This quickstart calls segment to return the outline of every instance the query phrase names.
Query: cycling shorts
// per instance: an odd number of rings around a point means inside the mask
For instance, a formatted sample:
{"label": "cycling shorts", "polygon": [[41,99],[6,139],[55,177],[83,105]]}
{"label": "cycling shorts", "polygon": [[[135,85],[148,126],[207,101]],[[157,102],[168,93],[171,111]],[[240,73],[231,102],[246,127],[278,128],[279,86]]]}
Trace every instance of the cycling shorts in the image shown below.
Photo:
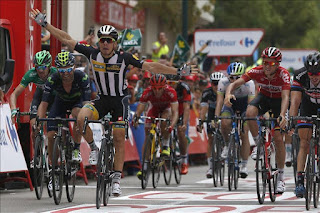
{"label": "cycling shorts", "polygon": [[[98,99],[93,102],[91,106],[94,106],[98,113],[98,115],[93,114],[96,118],[100,119],[102,118],[109,113],[112,115],[111,121],[115,122],[116,121],[123,121],[128,120],[129,110],[129,96],[119,96],[121,97],[113,96],[107,96],[101,95]],[[90,105],[86,105],[86,107],[90,109],[91,108],[87,107]],[[94,111],[94,109],[91,109],[92,110]]]}
{"label": "cycling shorts", "polygon": [[[318,104],[312,103],[312,102],[305,99],[302,99],[300,107],[300,116],[308,116],[317,115],[317,112],[319,108],[320,110],[320,105]],[[297,127],[300,128],[312,128],[312,121],[300,120],[298,120],[297,123]]]}
{"label": "cycling shorts", "polygon": [[[68,102],[64,101],[56,96],[56,97],[53,103],[49,112],[48,118],[54,118],[58,117],[65,118],[67,115],[67,111],[70,110],[70,111],[75,108],[82,108],[82,100],[74,102]],[[57,131],[57,122],[55,121],[48,121],[47,123],[48,129],[47,127],[47,131]]]}

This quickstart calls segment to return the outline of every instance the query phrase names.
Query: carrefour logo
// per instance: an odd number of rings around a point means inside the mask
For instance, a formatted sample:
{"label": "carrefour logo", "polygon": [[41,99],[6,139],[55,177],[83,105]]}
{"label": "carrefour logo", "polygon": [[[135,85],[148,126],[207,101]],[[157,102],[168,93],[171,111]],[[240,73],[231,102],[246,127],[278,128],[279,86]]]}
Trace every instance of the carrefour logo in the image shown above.
{"label": "carrefour logo", "polygon": [[253,45],[255,43],[254,40],[248,37],[245,38],[240,40],[240,43],[242,46],[249,47]]}
{"label": "carrefour logo", "polygon": [[[210,43],[209,44],[208,46],[210,47],[211,46],[215,46],[217,47],[226,46],[224,47],[229,46],[235,46],[236,44],[236,40],[227,40],[222,39],[218,40],[214,40]],[[200,46],[202,46],[208,41],[204,40],[200,40],[199,43]]]}

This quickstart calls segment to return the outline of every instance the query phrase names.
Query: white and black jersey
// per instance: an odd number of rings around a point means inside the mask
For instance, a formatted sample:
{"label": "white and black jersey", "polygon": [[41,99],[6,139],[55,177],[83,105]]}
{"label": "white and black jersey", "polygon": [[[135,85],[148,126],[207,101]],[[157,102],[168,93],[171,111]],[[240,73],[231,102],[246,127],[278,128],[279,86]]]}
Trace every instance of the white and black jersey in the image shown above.
{"label": "white and black jersey", "polygon": [[114,96],[119,97],[127,95],[127,83],[125,77],[128,65],[132,65],[138,68],[142,68],[143,61],[141,61],[136,57],[130,53],[116,51],[112,57],[108,58],[104,58],[99,50],[89,46],[77,43],[75,50],[85,55],[89,59],[92,66],[94,79],[97,89],[99,93],[108,96]]}

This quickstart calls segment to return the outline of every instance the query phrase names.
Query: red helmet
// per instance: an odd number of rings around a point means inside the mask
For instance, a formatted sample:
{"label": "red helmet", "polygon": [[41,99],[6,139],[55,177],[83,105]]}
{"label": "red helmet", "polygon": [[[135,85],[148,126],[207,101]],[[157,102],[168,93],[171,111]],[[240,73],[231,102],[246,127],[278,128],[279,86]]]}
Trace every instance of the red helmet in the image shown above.
{"label": "red helmet", "polygon": [[138,81],[139,79],[139,77],[135,74],[134,74],[130,76],[128,80],[131,81]]}
{"label": "red helmet", "polygon": [[151,87],[155,88],[159,88],[163,87],[167,84],[166,79],[166,77],[162,74],[156,74],[152,76],[150,80],[150,83]]}
{"label": "red helmet", "polygon": [[282,58],[282,55],[279,49],[275,47],[268,47],[264,49],[261,55],[262,58],[267,58],[276,59],[277,62],[281,62]]}
{"label": "red helmet", "polygon": [[145,79],[146,78],[150,79],[151,77],[151,73],[149,71],[145,71],[144,74],[143,78]]}

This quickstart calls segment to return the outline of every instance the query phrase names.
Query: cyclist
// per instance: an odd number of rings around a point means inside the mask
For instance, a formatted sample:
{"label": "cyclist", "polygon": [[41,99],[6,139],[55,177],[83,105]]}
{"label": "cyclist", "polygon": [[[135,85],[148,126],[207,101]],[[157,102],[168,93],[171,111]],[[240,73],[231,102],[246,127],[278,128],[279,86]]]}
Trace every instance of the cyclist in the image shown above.
{"label": "cyclist", "polygon": [[[170,126],[166,128],[166,122],[161,122],[162,148],[161,155],[166,156],[170,156],[170,149],[169,145],[170,141],[170,133],[172,129],[176,124],[178,120],[178,105],[177,94],[175,90],[167,84],[166,77],[162,74],[156,74],[151,77],[150,81],[150,85],[143,93],[141,97],[135,114],[133,119],[134,123],[134,126],[137,126],[137,121],[138,121],[148,102],[150,103],[149,110],[148,108],[147,116],[152,117],[159,117],[167,119],[171,117],[171,122]],[[150,120],[145,120],[145,138],[146,140],[150,129]],[[140,180],[142,176],[142,171],[137,172],[137,176]],[[148,165],[143,165],[144,167]],[[144,151],[144,145],[143,148]]]}
{"label": "cyclist", "polygon": [[[36,86],[36,88],[30,108],[31,115],[30,116],[30,123],[33,127],[35,123],[36,114],[37,110],[42,98],[45,83],[48,77],[52,74],[57,72],[56,68],[51,66],[52,64],[52,59],[51,55],[48,51],[44,50],[36,53],[34,57],[33,64],[34,62],[34,67],[27,71],[23,77],[20,83],[13,92],[10,97],[10,103],[12,120],[13,124],[15,121],[15,117],[17,113],[16,104],[18,98],[24,90],[28,85],[30,83],[34,83]],[[35,138],[33,131],[31,131],[31,138]]]}
{"label": "cyclist", "polygon": [[[254,98],[255,94],[255,86],[253,81],[249,81],[237,88],[234,92],[236,99],[233,103],[232,107],[227,106],[223,104],[224,97],[227,87],[233,82],[239,78],[243,75],[245,70],[243,64],[239,62],[235,62],[228,65],[227,71],[228,77],[224,77],[219,81],[217,95],[217,103],[215,111],[215,116],[232,116],[238,113],[241,115],[245,115],[246,109],[249,102]],[[248,126],[244,124],[244,130],[243,135],[241,131],[241,140],[242,142],[240,152],[242,160],[240,166],[240,174],[241,178],[246,178],[248,175],[248,171],[246,166],[248,161],[248,157],[250,153],[250,145],[248,135]],[[222,158],[226,159],[228,155],[228,148],[229,136],[231,129],[231,125],[232,121],[229,119],[221,119],[221,131],[224,141],[225,145],[221,154]]]}
{"label": "cyclist", "polygon": [[[98,49],[80,44],[76,41],[67,33],[53,26],[46,21],[46,15],[37,10],[32,9],[31,15],[39,25],[47,29],[50,33],[60,41],[68,46],[70,50],[75,50],[85,55],[90,61],[92,65],[93,73],[96,86],[99,93],[100,99],[95,101],[94,104],[88,104],[83,107],[78,117],[78,127],[82,134],[84,121],[87,116],[88,120],[101,118],[110,111],[112,116],[112,121],[125,122],[128,118],[128,98],[127,83],[125,77],[127,68],[130,64],[135,67],[155,73],[178,74],[188,74],[192,71],[191,66],[185,65],[178,69],[153,62],[140,61],[135,55],[121,51],[116,51],[117,47],[117,40],[119,35],[116,29],[110,25],[104,25],[96,32],[99,39],[98,45]],[[118,197],[121,193],[120,180],[124,162],[125,152],[125,127],[116,127],[113,132],[113,139],[115,147],[115,155],[114,170],[112,184],[112,194]],[[88,126],[83,136],[90,145],[91,151],[89,158],[90,164],[97,165],[98,152],[98,148],[95,144],[93,138],[93,134],[90,127]]]}
{"label": "cyclist", "polygon": [[[55,73],[47,79],[44,90],[42,100],[39,106],[37,115],[41,118],[44,118],[47,110],[49,101],[54,98],[54,101],[52,105],[48,116],[49,118],[62,117],[66,117],[67,110],[71,110],[72,117],[76,119],[81,108],[86,102],[90,101],[91,92],[90,87],[90,81],[88,77],[84,72],[75,69],[74,62],[75,64],[75,58],[71,52],[60,52],[55,59],[55,64],[59,73]],[[57,124],[53,121],[48,121],[47,126],[48,148],[49,164],[51,164],[53,152],[54,139],[57,129]],[[75,144],[75,148],[72,153],[72,160],[76,162],[81,162],[80,143],[81,136],[76,129],[76,124],[73,127],[73,137]],[[48,188],[52,190],[52,179],[50,179]],[[53,97],[54,90],[57,96]]]}
{"label": "cyclist", "polygon": [[[219,72],[215,72],[210,75],[210,77],[211,87],[208,88],[203,91],[201,99],[200,109],[200,113],[199,122],[197,126],[197,131],[201,133],[203,128],[203,122],[205,119],[206,113],[207,115],[207,121],[214,120],[214,115],[216,106],[217,96],[217,91],[219,80],[226,76]],[[212,164],[212,159],[211,152],[212,148],[213,138],[212,134],[214,126],[212,126],[210,122],[207,127],[208,140],[207,155],[207,160],[209,167],[207,171],[206,176],[207,178],[211,178],[213,177]]]}
{"label": "cyclist", "polygon": [[[224,104],[230,107],[232,106],[231,99],[237,100],[233,93],[235,89],[249,81],[253,80],[258,83],[260,91],[257,95],[249,104],[246,111],[246,117],[250,117],[254,118],[258,115],[262,115],[268,111],[272,110],[273,115],[278,118],[278,122],[274,134],[273,138],[274,138],[276,149],[276,161],[279,173],[277,183],[276,193],[282,193],[285,191],[284,174],[285,148],[282,134],[279,132],[280,128],[285,128],[287,121],[285,115],[288,108],[290,91],[290,74],[286,69],[280,66],[282,55],[279,49],[275,47],[268,47],[263,50],[261,57],[263,58],[263,64],[253,68],[244,74],[239,79],[232,83],[230,85],[227,89]],[[249,120],[248,123],[250,131],[256,144],[258,143],[259,137],[259,128],[256,120]],[[251,157],[256,160],[257,147],[254,147]]]}
{"label": "cyclist", "polygon": [[[289,112],[289,116],[297,116],[300,105],[300,116],[307,116],[316,115],[317,111],[320,107],[320,52],[316,52],[308,55],[304,63],[304,67],[294,72],[294,76],[292,85],[291,90],[291,104]],[[295,190],[296,196],[301,198],[305,195],[304,178],[304,172],[306,157],[309,151],[309,146],[308,142],[310,141],[312,132],[312,123],[302,120],[297,121],[298,132],[300,139],[300,147],[297,159],[297,185]]]}
{"label": "cyclist", "polygon": [[185,83],[181,81],[177,81],[179,80],[176,76],[172,75],[168,75],[168,84],[173,87],[176,91],[179,105],[179,115],[177,133],[178,134],[179,146],[182,161],[181,168],[181,174],[185,175],[186,174],[188,173],[188,158],[187,151],[188,141],[186,136],[186,132],[188,125],[190,115],[191,93],[189,86]]}

